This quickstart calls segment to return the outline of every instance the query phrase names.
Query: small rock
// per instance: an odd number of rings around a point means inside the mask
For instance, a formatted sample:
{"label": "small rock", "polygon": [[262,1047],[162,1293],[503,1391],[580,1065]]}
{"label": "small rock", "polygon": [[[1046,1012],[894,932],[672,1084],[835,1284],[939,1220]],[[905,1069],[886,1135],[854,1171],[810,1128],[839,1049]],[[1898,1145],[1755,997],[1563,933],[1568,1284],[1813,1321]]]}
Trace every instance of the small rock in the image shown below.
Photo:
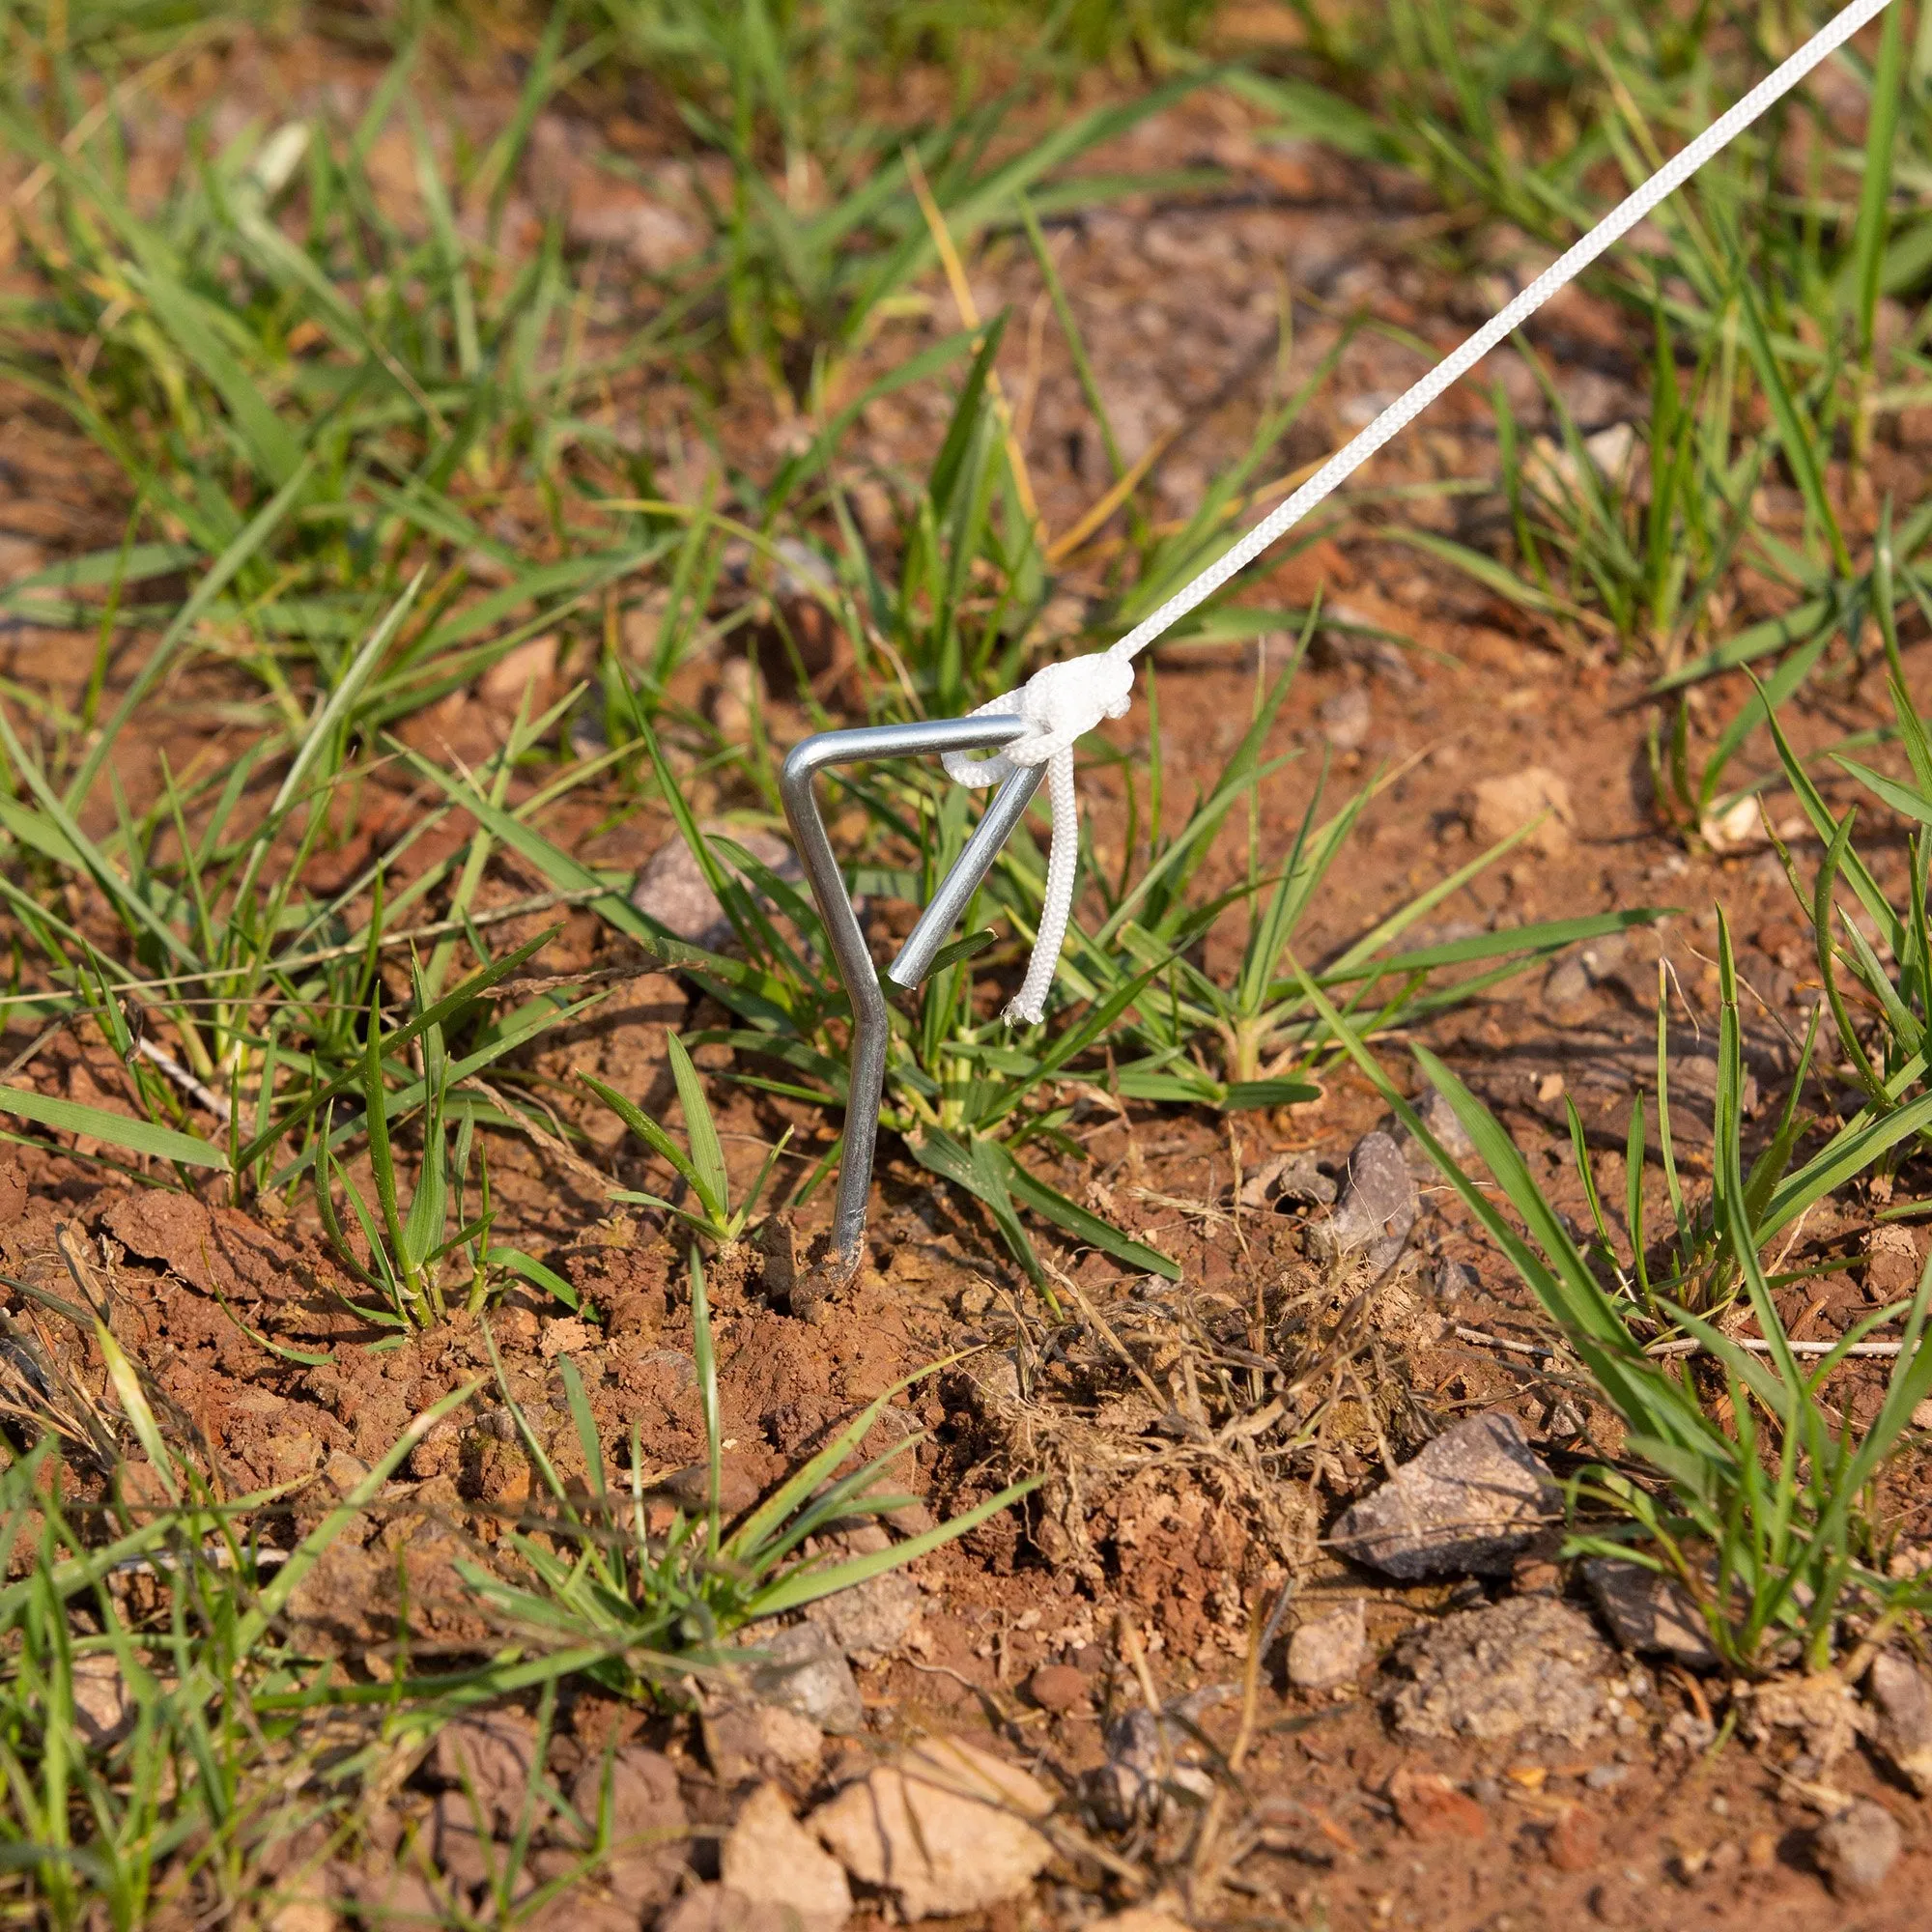
{"label": "small rock", "polygon": [[1141,1705],[1121,1712],[1108,1725],[1104,1741],[1105,1762],[1086,1775],[1085,1783],[1098,1812],[1111,1828],[1119,1830],[1154,1821],[1167,1809],[1172,1792],[1205,1799],[1212,1789],[1212,1779],[1195,1760],[1199,1747],[1179,1724],[1164,1719]]}
{"label": "small rock", "polygon": [[719,1874],[724,1887],[752,1903],[783,1906],[796,1914],[798,1932],[838,1932],[851,1915],[852,1902],[845,1871],[794,1818],[788,1804],[776,1786],[764,1784],[744,1804],[723,1845]]}
{"label": "small rock", "polygon": [[1472,835],[1484,846],[1494,844],[1541,819],[1538,829],[1523,842],[1546,856],[1558,856],[1570,848],[1573,812],[1568,781],[1548,770],[1532,766],[1516,773],[1485,780],[1474,786],[1468,815]]}
{"label": "small rock", "polygon": [[555,677],[558,647],[557,637],[546,634],[512,648],[482,674],[477,688],[484,697],[512,705],[522,700],[526,690],[533,688],[539,696]]}
{"label": "small rock", "polygon": [[702,1728],[706,1756],[721,1785],[735,1786],[781,1769],[793,1772],[815,1771],[823,1753],[824,1736],[816,1724],[796,1713],[772,1704],[723,1705],[705,1714]]}
{"label": "small rock", "polygon": [[1101,1919],[1089,1921],[1088,1932],[1190,1932],[1185,1922],[1162,1910],[1146,1907],[1131,1907]]}
{"label": "small rock", "polygon": [[311,1870],[299,1875],[289,1887],[279,1891],[264,1921],[268,1932],[336,1932],[341,1921],[330,1894],[326,1872]]}
{"label": "small rock", "polygon": [[1818,1828],[1813,1838],[1814,1857],[1836,1897],[1866,1897],[1879,1891],[1903,1848],[1903,1833],[1887,1808],[1870,1800],[1857,1800]]}
{"label": "small rock", "polygon": [[1409,1737],[1493,1741],[1540,1731],[1578,1747],[1604,1729],[1605,1686],[1613,1666],[1612,1655],[1582,1614],[1554,1599],[1529,1596],[1450,1615],[1398,1645],[1394,1662],[1408,1679],[1386,1699],[1396,1730]]}
{"label": "small rock", "polygon": [[1347,1175],[1332,1217],[1314,1232],[1319,1245],[1332,1259],[1358,1257],[1375,1280],[1382,1278],[1401,1256],[1419,1212],[1419,1191],[1397,1144],[1390,1135],[1378,1131],[1364,1135],[1350,1154]]}
{"label": "small rock", "polygon": [[1545,978],[1542,994],[1545,1005],[1558,1013],[1575,1010],[1589,1001],[1593,990],[1591,978],[1581,959],[1573,955],[1558,962]]}
{"label": "small rock", "polygon": [[71,1675],[71,1691],[75,1729],[89,1746],[100,1747],[116,1741],[129,1725],[134,1712],[117,1658],[110,1653],[89,1653],[73,1659]]}
{"label": "small rock", "polygon": [[1921,1796],[1932,1794],[1932,1687],[1911,1660],[1897,1651],[1886,1650],[1876,1656],[1866,1680],[1866,1696],[1876,1714],[1875,1742],[1880,1749]]}
{"label": "small rock", "polygon": [[1288,1680],[1298,1689],[1317,1691],[1329,1690],[1353,1680],[1362,1665],[1367,1648],[1363,1599],[1356,1597],[1343,1607],[1298,1626],[1290,1639],[1287,1663]]}
{"label": "small rock", "polygon": [[980,1911],[1020,1894],[1053,1856],[1052,1845],[1031,1824],[1053,1810],[1053,1795],[1029,1775],[955,1739],[935,1736],[849,1787],[813,1812],[809,1824],[855,1879],[892,1890],[906,1920]]}
{"label": "small rock", "polygon": [[781,1903],[751,1900],[722,1885],[705,1883],[687,1891],[656,1920],[655,1932],[797,1932],[797,1922]]}
{"label": "small rock", "polygon": [[1028,1691],[1037,1705],[1057,1714],[1063,1714],[1086,1707],[1091,1701],[1092,1686],[1086,1674],[1071,1663],[1038,1665],[1028,1680]]}
{"label": "small rock", "polygon": [[435,1776],[446,1786],[462,1793],[472,1803],[487,1832],[506,1833],[514,1830],[525,1810],[536,1763],[537,1741],[534,1726],[515,1712],[497,1712],[489,1716],[459,1719],[445,1725],[437,1738],[434,1759]]}
{"label": "small rock", "polygon": [[1436,1438],[1374,1492],[1349,1508],[1336,1525],[1331,1540],[1345,1554],[1405,1580],[1448,1574],[1508,1575],[1515,1557],[1562,1508],[1562,1494],[1548,1469],[1530,1448],[1515,1416],[1500,1411],[1467,1418]]}
{"label": "small rock", "polygon": [[[734,930],[695,854],[680,836],[667,843],[641,867],[629,898],[633,906],[686,942],[716,952],[734,939]],[[726,838],[781,878],[795,883],[804,878],[797,857],[784,842],[767,831],[707,824],[700,829],[711,838]],[[739,870],[724,845],[713,844],[714,855],[729,869]]]}
{"label": "small rock", "polygon": [[1910,1425],[1916,1429],[1932,1431],[1932,1397],[1917,1403],[1911,1414]]}
{"label": "small rock", "polygon": [[1630,1775],[1630,1767],[1623,1764],[1611,1763],[1593,1767],[1584,1774],[1583,1782],[1590,1790],[1599,1792],[1613,1789],[1627,1780]]}
{"label": "small rock", "polygon": [[1446,1096],[1433,1087],[1417,1105],[1415,1110],[1423,1125],[1450,1157],[1460,1165],[1475,1157],[1474,1143]]}
{"label": "small rock", "polygon": [[[866,1666],[899,1652],[920,1615],[920,1591],[914,1579],[902,1570],[890,1570],[816,1602],[806,1608],[806,1617],[823,1627],[849,1659]],[[885,1529],[870,1523],[846,1540],[857,1554],[891,1546]]]}
{"label": "small rock", "polygon": [[680,1791],[676,1768],[662,1754],[639,1745],[621,1747],[608,1761],[600,1756],[584,1764],[571,1783],[570,1804],[606,1849],[604,1869],[614,1891],[639,1907],[660,1905],[671,1895],[686,1861],[690,1818]]}
{"label": "small rock", "polygon": [[1402,1824],[1412,1835],[1422,1840],[1481,1839],[1487,1835],[1489,1822],[1480,1804],[1441,1775],[1404,1768],[1395,1773],[1386,1788]]}
{"label": "small rock", "polygon": [[476,1814],[466,1793],[445,1789],[433,1802],[429,1823],[430,1845],[438,1869],[457,1886],[469,1889],[482,1886],[506,1869],[506,1848],[476,1829]]}
{"label": "small rock", "polygon": [[1738,799],[1723,813],[1706,812],[1700,820],[1699,834],[1714,852],[1720,855],[1735,854],[1766,843],[1761,806],[1755,795]]}
{"label": "small rock", "polygon": [[1347,753],[1358,750],[1367,739],[1372,720],[1372,708],[1368,692],[1358,685],[1344,689],[1323,702],[1319,708],[1318,718],[1322,737],[1336,752]]}
{"label": "small rock", "polygon": [[1696,1669],[1716,1668],[1721,1662],[1710,1643],[1705,1623],[1693,1601],[1678,1580],[1631,1562],[1593,1556],[1580,1565],[1585,1582],[1613,1637],[1626,1650],[1642,1655],[1659,1654]]}
{"label": "small rock", "polygon": [[1474,1267],[1466,1264],[1444,1260],[1437,1268],[1433,1287],[1434,1295],[1438,1302],[1454,1304],[1481,1292],[1481,1277]]}
{"label": "small rock", "polygon": [[864,1708],[850,1665],[832,1634],[821,1625],[808,1621],[762,1636],[755,1647],[765,1655],[751,1667],[751,1685],[759,1698],[807,1719],[823,1731],[847,1736],[864,1728]]}
{"label": "small rock", "polygon": [[1873,1229],[1868,1238],[1864,1289],[1867,1299],[1875,1303],[1889,1304],[1910,1299],[1918,1286],[1920,1268],[1916,1246],[1909,1231],[1898,1226],[1883,1226]]}

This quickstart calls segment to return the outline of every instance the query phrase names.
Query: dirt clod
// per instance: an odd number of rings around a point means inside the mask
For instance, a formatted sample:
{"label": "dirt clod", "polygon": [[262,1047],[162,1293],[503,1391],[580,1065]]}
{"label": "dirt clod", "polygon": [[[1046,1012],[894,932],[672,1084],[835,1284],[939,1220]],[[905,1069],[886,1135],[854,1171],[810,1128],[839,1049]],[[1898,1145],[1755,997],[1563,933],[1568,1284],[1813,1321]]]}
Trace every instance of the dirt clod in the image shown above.
{"label": "dirt clod", "polygon": [[1092,1687],[1086,1674],[1070,1663],[1042,1664],[1034,1671],[1028,1681],[1028,1691],[1034,1702],[1042,1709],[1062,1714],[1085,1707],[1091,1700]]}
{"label": "dirt clod", "polygon": [[1499,1412],[1471,1417],[1438,1436],[1378,1490],[1347,1510],[1335,1527],[1332,1542],[1349,1556],[1406,1580],[1445,1574],[1508,1575],[1514,1558],[1561,1509],[1561,1494],[1548,1469],[1532,1451],[1515,1416]]}
{"label": "dirt clod", "polygon": [[538,1748],[535,1727],[514,1711],[454,1720],[438,1734],[434,1761],[437,1778],[465,1800],[459,1813],[468,1820],[481,1820],[485,1830],[494,1833],[513,1831],[524,1810]]}
{"label": "dirt clod", "polygon": [[1490,1742],[1539,1731],[1579,1746],[1602,1730],[1612,1655],[1583,1615],[1556,1600],[1539,1597],[1509,1600],[1483,1608],[1454,1613],[1398,1647],[1395,1662],[1406,1678],[1388,1694],[1387,1703],[1397,1732],[1413,1738],[1456,1738]]}
{"label": "dirt clod", "polygon": [[930,1738],[894,1763],[879,1767],[814,1812],[809,1823],[855,1879],[893,1890],[907,1920],[980,1910],[1019,1894],[1052,1856],[1052,1846],[1030,1823],[1053,1810],[1053,1795],[1030,1775],[954,1738]]}
{"label": "dirt clod", "polygon": [[742,1806],[722,1849],[720,1870],[724,1886],[753,1903],[780,1905],[796,1914],[798,1932],[838,1932],[850,1915],[852,1903],[846,1874],[838,1861],[823,1851],[793,1816],[789,1805],[776,1786],[762,1785]]}
{"label": "dirt clod", "polygon": [[686,1835],[690,1823],[674,1766],[659,1752],[634,1745],[620,1747],[607,1764],[601,1757],[585,1764],[574,1779],[570,1795],[573,1808],[595,1832],[601,1822],[608,1825],[608,1877],[618,1896],[642,1906],[660,1904],[670,1895],[686,1861]]}
{"label": "dirt clod", "polygon": [[1878,1891],[1903,1849],[1903,1834],[1898,1824],[1884,1807],[1871,1800],[1858,1800],[1820,1826],[1813,1837],[1813,1853],[1834,1894],[1840,1897],[1866,1897]]}
{"label": "dirt clod", "polygon": [[1564,779],[1542,767],[1534,766],[1483,781],[1474,785],[1467,813],[1472,835],[1481,845],[1493,844],[1542,820],[1525,843],[1546,856],[1555,857],[1569,851],[1574,815],[1570,786]]}

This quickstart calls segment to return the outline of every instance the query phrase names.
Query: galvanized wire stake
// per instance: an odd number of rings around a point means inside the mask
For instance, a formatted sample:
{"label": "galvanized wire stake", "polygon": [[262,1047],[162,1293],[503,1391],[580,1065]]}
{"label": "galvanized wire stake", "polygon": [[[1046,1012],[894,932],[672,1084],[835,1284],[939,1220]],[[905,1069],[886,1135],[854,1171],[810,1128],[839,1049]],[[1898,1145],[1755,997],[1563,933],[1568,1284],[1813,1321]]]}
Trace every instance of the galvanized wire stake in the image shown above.
{"label": "galvanized wire stake", "polygon": [[[780,781],[781,796],[853,1013],[844,1141],[829,1254],[823,1267],[819,1291],[849,1282],[860,1266],[890,1036],[886,999],[818,810],[812,778],[827,767],[875,760],[998,749],[1014,742],[1032,728],[1018,716],[994,715],[844,729],[816,734],[794,747],[783,762]],[[1036,765],[1017,770],[1000,785],[972,836],[884,976],[897,988],[916,989],[1038,788],[1045,768]]]}

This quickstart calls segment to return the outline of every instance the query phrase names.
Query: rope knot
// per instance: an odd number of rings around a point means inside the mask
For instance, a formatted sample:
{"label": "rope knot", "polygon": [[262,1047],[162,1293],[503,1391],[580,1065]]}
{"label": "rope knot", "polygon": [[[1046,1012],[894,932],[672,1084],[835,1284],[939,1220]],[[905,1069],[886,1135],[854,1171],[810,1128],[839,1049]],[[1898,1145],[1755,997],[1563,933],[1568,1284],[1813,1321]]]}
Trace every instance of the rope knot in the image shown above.
{"label": "rope knot", "polygon": [[1131,661],[1104,652],[1049,664],[1035,673],[1017,694],[1019,713],[1032,728],[1032,734],[1004,749],[1006,757],[1016,767],[1042,764],[1070,747],[1104,719],[1123,718],[1131,706],[1134,672]]}
{"label": "rope knot", "polygon": [[999,784],[1019,769],[1046,765],[1052,824],[1046,890],[1031,962],[1022,988],[1005,1009],[1009,1021],[1039,1022],[1069,920],[1077,867],[1078,832],[1072,746],[1104,719],[1123,717],[1130,708],[1134,674],[1131,656],[1111,650],[1043,666],[1016,692],[1007,693],[980,707],[974,715],[1018,715],[1028,725],[1028,732],[989,757],[948,753],[942,762],[952,781],[978,789]]}

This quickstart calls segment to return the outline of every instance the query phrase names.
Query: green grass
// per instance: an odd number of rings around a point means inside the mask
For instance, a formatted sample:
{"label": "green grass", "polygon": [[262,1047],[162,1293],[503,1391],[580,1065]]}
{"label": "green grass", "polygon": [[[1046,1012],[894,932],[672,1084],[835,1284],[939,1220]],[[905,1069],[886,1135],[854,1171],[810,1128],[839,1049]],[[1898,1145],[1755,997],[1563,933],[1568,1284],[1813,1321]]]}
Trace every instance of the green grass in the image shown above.
{"label": "green grass", "polygon": [[[0,1086],[22,1135],[91,1138],[129,1179],[316,1217],[386,1342],[489,1310],[515,1284],[575,1303],[546,1262],[500,1237],[491,1154],[514,1138],[585,1160],[584,1106],[609,1108],[652,1164],[605,1198],[661,1211],[687,1250],[713,1495],[662,1534],[604,1458],[565,1363],[588,1487],[563,1480],[510,1400],[545,1489],[544,1516],[469,1578],[503,1648],[457,1674],[346,1686],[287,1645],[288,1593],[374,1493],[358,1493],[278,1566],[250,1538],[258,1498],[216,1498],[136,1367],[121,1357],[104,1399],[54,1361],[1,1359],[11,1402],[45,1437],[0,1467],[0,1522],[35,1548],[0,1590],[0,1758],[11,1902],[59,1924],[242,1908],[283,1788],[350,1845],[361,1794],[456,1712],[515,1694],[550,1720],[566,1677],[649,1699],[753,1621],[847,1585],[1012,1501],[1009,1491],[924,1540],[838,1567],[803,1553],[816,1526],[887,1507],[884,1463],[849,1470],[872,1408],[738,1524],[724,1522],[704,1263],[776,1207],[808,1208],[838,1161],[848,1020],[810,900],[704,819],[778,820],[767,721],[732,741],[684,700],[694,662],[765,627],[804,668],[794,593],[849,639],[867,720],[956,713],[1015,683],[1040,656],[1117,636],[1224,548],[1281,440],[1324,394],[1349,335],[1298,388],[1275,382],[1244,451],[1174,526],[1121,451],[1041,223],[1135,193],[1215,186],[1218,170],[1104,174],[1107,145],[1174,101],[1223,89],[1280,131],[1410,173],[1449,213],[1433,266],[1471,269],[1503,223],[1556,247],[1792,43],[1777,9],[1698,27],[1616,0],[1564,13],[1507,1],[1304,11],[1301,47],[1221,62],[1201,3],[621,0],[478,20],[429,8],[355,28],[388,69],[365,113],[195,138],[158,208],[137,209],[107,89],[139,90],[245,16],[212,7],[0,7],[0,138],[40,172],[15,226],[34,292],[0,309],[0,382],[92,442],[128,506],[121,539],[0,592],[0,614],[94,639],[72,700],[0,689],[0,863],[14,1026],[104,1040],[122,1070],[118,1111],[38,1092],[29,1057]],[[1739,1670],[1831,1659],[1843,1613],[1911,1620],[1918,1590],[1889,1577],[1875,1489],[1932,1374],[1921,1287],[1877,1419],[1840,1425],[1823,1361],[1784,1348],[1764,1257],[1818,1204],[1899,1168],[1932,1134],[1926,835],[1915,832],[1903,902],[1882,891],[1841,797],[1932,827],[1932,750],[1905,690],[1899,613],[1932,614],[1931,513],[1875,490],[1889,412],[1928,396],[1932,42],[1892,12],[1875,54],[1840,57],[1860,111],[1832,120],[1813,90],[1713,169],[1592,285],[1628,317],[1648,397],[1627,461],[1601,469],[1540,358],[1556,435],[1542,444],[1496,392],[1496,476],[1463,492],[1492,532],[1378,526],[1514,602],[1561,647],[1625,653],[1654,681],[1656,795],[1687,838],[1768,788],[1790,789],[1826,857],[1786,857],[1827,996],[1776,1125],[1746,1157],[1735,983],[1725,936],[1716,1179],[1699,1191],[1678,1172],[1662,1032],[1653,1103],[1667,1218],[1644,1193],[1648,1110],[1633,1123],[1626,1200],[1605,1205],[1575,1126],[1591,1229],[1573,1236],[1499,1125],[1426,1054],[1496,1185],[1445,1170],[1630,1428],[1631,1461],[1579,1482],[1577,1549],[1619,1548],[1680,1577]],[[1053,1242],[1171,1277],[1178,1264],[1076,1199],[1075,1092],[1211,1116],[1293,1102],[1385,1041],[1587,939],[1656,916],[1634,906],[1431,946],[1415,930],[1511,849],[1483,852],[1302,970],[1384,772],[1339,795],[1324,771],[1292,828],[1266,824],[1272,733],[1321,613],[1219,602],[1194,614],[1185,639],[1301,640],[1254,689],[1249,727],[1182,811],[1163,795],[1160,674],[1144,669],[1147,772],[1124,759],[1118,864],[1083,852],[1081,908],[1045,1023],[1016,1035],[989,997],[1035,929],[1045,867],[1033,828],[1014,837],[928,983],[895,1006],[883,1126],[1046,1288]],[[694,258],[620,296],[599,283],[554,220],[526,247],[504,217],[536,117],[563,100],[594,117],[658,89],[712,199]],[[1073,529],[1046,530],[995,374],[1008,317],[942,337],[859,386],[893,316],[990,239],[1032,253],[1111,469],[1106,497]],[[537,1053],[612,996],[607,980],[550,974],[539,938],[499,946],[500,920],[576,910],[710,997],[723,1020],[668,1046],[679,1122],[599,1082],[552,1083]],[[853,887],[874,900],[922,900],[969,835],[970,801],[932,771],[895,764],[843,775],[837,814]],[[681,944],[630,904],[630,876],[572,849],[586,806],[602,830],[644,812],[692,847],[735,933],[720,952]],[[422,715],[536,637],[556,637],[569,688],[467,767],[423,751]],[[947,426],[896,499],[891,539],[860,535],[847,461],[870,401],[920,386],[947,397]],[[487,143],[441,142],[418,104],[449,62],[510,45],[521,55],[521,100]],[[1882,648],[1895,713],[1806,763],[1780,720]],[[127,757],[190,681],[249,749],[124,789]],[[689,399],[704,484],[682,501],[618,427],[657,384]],[[722,1091],[693,1055],[726,1045],[739,1085],[793,1123],[747,1185],[725,1164]],[[158,1512],[68,1508],[60,1462],[162,1471]],[[1105,512],[1121,516],[1081,639],[1045,642],[1055,592]],[[748,392],[806,432],[752,474],[705,424]],[[76,1660],[114,1658],[132,1717],[111,1744],[85,1742],[72,1706]],[[358,869],[332,868],[381,782],[412,787],[408,828]],[[387,213],[371,155],[388,125],[409,139],[421,219]],[[939,75],[938,106],[907,120],[880,81]],[[152,1565],[152,1605],[129,1611],[112,1565]],[[482,890],[504,861],[537,889],[507,909]],[[1863,1095],[1850,1118],[1821,1118],[1821,1078]],[[1705,686],[1736,694],[1720,723],[1700,724]],[[1768,1350],[1741,1350],[1730,1329],[1747,1308]],[[653,622],[640,658],[621,646],[640,607]]]}

